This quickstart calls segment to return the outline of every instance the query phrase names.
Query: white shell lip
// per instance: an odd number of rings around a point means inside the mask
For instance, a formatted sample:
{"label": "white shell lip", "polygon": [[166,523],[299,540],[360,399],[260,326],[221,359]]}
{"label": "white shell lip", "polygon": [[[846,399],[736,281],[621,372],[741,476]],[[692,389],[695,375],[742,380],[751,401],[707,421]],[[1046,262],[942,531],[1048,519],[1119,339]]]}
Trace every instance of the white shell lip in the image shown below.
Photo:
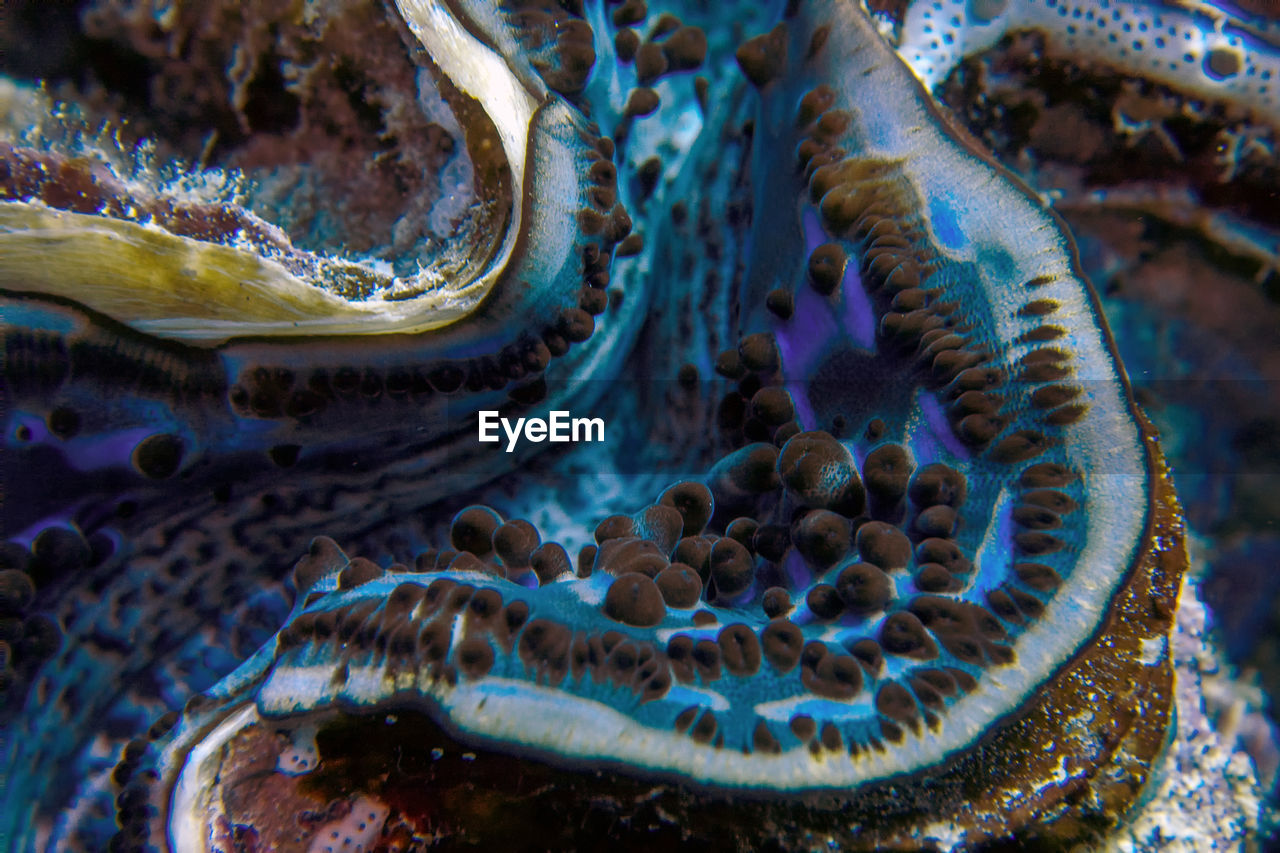
{"label": "white shell lip", "polygon": [[214,799],[219,788],[215,783],[219,762],[219,754],[236,734],[259,721],[257,709],[251,702],[227,718],[193,747],[181,770],[171,799],[168,837],[169,849],[177,851],[206,851],[210,849],[208,828],[215,805]]}

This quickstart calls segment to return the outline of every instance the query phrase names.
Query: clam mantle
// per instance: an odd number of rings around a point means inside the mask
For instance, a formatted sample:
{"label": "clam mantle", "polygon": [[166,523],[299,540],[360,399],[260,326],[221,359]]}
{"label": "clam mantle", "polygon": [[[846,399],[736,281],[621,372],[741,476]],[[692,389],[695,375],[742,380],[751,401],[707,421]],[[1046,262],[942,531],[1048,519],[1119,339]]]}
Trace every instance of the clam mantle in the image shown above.
{"label": "clam mantle", "polygon": [[[1170,632],[1187,557],[1179,511],[1153,429],[1139,409],[1065,225],[1032,192],[952,124],[856,3],[831,1],[724,7],[401,1],[392,22],[419,76],[454,115],[477,203],[414,269],[302,247],[252,208],[126,179],[66,141],[7,141],[3,238],[9,492],[23,497],[2,587],[20,630],[9,664],[5,774],[31,784],[4,797],[3,829],[24,848],[230,849],[247,843],[301,850],[334,833],[368,849],[523,840],[538,846],[674,844],[749,849],[772,837],[790,849],[1094,843],[1117,831],[1150,784],[1174,723]],[[547,421],[571,410],[609,425],[601,441],[483,443],[484,416]]]}

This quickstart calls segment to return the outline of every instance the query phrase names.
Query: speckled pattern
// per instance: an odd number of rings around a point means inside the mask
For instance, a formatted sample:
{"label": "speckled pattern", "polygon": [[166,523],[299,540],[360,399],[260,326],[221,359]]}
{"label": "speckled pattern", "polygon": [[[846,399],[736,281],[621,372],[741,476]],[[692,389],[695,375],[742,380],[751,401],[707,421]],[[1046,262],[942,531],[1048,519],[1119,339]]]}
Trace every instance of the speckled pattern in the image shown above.
{"label": "speckled pattern", "polygon": [[1165,3],[1124,0],[1100,0],[1096,3],[1067,0],[1033,0],[1029,2],[938,0],[912,3],[901,24],[899,45],[903,56],[930,87],[943,81],[962,58],[990,47],[1007,34],[1028,29],[1045,34],[1053,52],[1081,56],[1160,83],[1171,84],[1193,96],[1223,102],[1272,123],[1280,112],[1280,53],[1274,21],[1253,21],[1236,17],[1229,8],[1220,8],[1208,3]]}
{"label": "speckled pattern", "polygon": [[[134,166],[112,139],[48,121],[2,140],[6,374],[5,559],[5,774],[31,783],[5,797],[0,824],[20,849],[409,850],[497,846],[740,849],[975,849],[987,845],[1152,844],[1153,829],[1125,821],[1168,784],[1176,702],[1172,633],[1187,559],[1185,526],[1155,431],[1139,406],[1065,224],[932,100],[928,89],[970,46],[922,71],[914,5],[901,24],[903,62],[860,6],[841,0],[738,5],[400,1],[388,9],[285,15],[272,26],[293,61],[355,46],[334,34],[346,26],[398,45],[409,60],[379,59],[385,85],[363,84],[385,147],[421,131],[403,110],[425,110],[440,177],[407,211],[456,228],[449,240],[397,228],[389,245],[342,253],[341,222],[310,219],[290,232],[267,217],[309,197],[241,183],[232,194]],[[478,441],[486,411],[516,421],[566,412],[604,422],[603,441]],[[1206,764],[1229,840],[1257,830],[1247,774]],[[311,90],[285,87],[309,121],[356,72],[340,63]],[[1267,75],[1265,52],[1233,72],[1211,56],[1163,74]],[[1257,117],[1276,105],[1226,87],[1215,95]],[[163,33],[196,26],[181,9],[153,20]],[[41,96],[14,87],[12,114],[41,109]],[[452,207],[460,179],[484,204]]]}

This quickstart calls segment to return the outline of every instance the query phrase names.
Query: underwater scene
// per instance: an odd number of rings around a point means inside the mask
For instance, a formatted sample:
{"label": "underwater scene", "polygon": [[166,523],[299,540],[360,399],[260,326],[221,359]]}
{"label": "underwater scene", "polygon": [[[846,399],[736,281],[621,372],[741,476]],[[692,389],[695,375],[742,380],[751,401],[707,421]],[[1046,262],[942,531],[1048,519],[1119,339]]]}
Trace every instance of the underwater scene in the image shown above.
{"label": "underwater scene", "polygon": [[822,851],[1263,851],[1276,848],[1280,642],[1280,1],[1244,0],[11,0],[0,14],[0,627],[0,850],[11,851]]}

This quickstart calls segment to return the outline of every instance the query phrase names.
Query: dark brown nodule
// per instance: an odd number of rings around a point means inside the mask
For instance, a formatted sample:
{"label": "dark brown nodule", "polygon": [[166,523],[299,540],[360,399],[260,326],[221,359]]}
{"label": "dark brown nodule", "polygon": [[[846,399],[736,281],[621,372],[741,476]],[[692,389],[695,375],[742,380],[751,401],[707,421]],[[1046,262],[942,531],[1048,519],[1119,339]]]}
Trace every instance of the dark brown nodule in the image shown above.
{"label": "dark brown nodule", "polygon": [[743,42],[737,50],[735,56],[744,75],[757,88],[763,87],[782,74],[787,59],[786,32],[786,24],[779,24],[769,32]]}
{"label": "dark brown nodule", "polygon": [[665,616],[666,606],[658,586],[647,575],[633,572],[619,576],[609,587],[603,607],[604,613],[611,618],[622,623],[639,627],[650,627],[659,624]]}
{"label": "dark brown nodule", "polygon": [[136,470],[149,479],[166,479],[174,475],[182,464],[184,452],[184,443],[180,437],[172,434],[157,434],[144,439],[135,447],[132,457],[132,462]]}

